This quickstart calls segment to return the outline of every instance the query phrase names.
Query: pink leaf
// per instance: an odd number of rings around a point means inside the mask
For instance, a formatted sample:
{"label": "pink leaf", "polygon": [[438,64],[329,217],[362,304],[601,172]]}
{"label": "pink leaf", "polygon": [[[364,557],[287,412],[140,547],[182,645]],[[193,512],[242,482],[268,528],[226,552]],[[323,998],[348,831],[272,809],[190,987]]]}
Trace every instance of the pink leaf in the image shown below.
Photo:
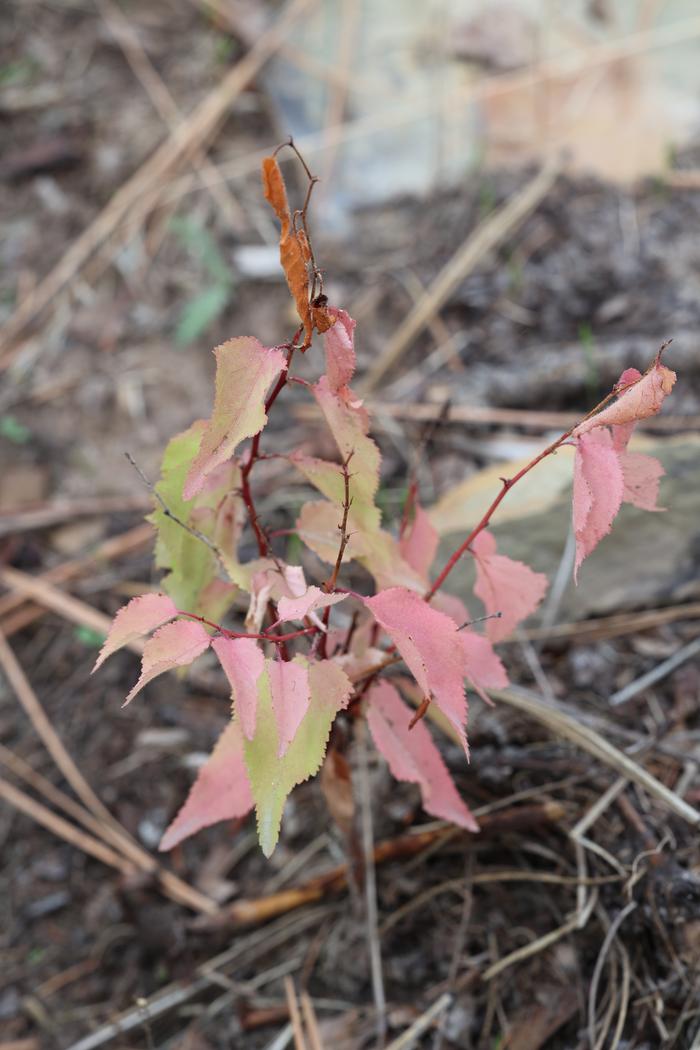
{"label": "pink leaf", "polygon": [[459,633],[466,658],[466,672],[468,680],[475,690],[486,703],[491,702],[486,691],[490,688],[505,688],[508,684],[508,677],[504,666],[496,653],[490,640],[486,637],[468,629],[462,629]]}
{"label": "pink leaf", "polygon": [[308,709],[310,701],[310,690],[308,666],[302,657],[296,657],[294,661],[286,662],[271,660],[267,663],[272,702],[279,744],[278,758],[283,757],[292,741]]}
{"label": "pink leaf", "polygon": [[665,472],[660,462],[654,457],[640,453],[624,451],[620,455],[624,484],[623,501],[632,504],[638,508],[650,511],[660,511],[664,509],[657,506],[660,479]]}
{"label": "pink leaf", "polygon": [[423,807],[428,813],[474,832],[479,830],[475,819],[460,797],[428,729],[422,720],[409,729],[413,713],[390,683],[382,680],[369,690],[367,719],[375,745],[387,761],[392,774],[396,779],[420,785]]}
{"label": "pink leaf", "polygon": [[439,590],[432,599],[433,606],[446,614],[453,620],[458,628],[460,627],[472,618],[466,606],[463,601],[455,596]]}
{"label": "pink leaf", "polygon": [[212,645],[231,686],[233,704],[244,734],[251,741],[255,734],[258,693],[257,683],[265,668],[265,659],[262,651],[254,639],[232,639],[220,636],[213,640]]}
{"label": "pink leaf", "polygon": [[456,729],[467,752],[466,729],[467,705],[464,690],[464,681],[466,674],[466,656],[455,623],[446,615],[433,608],[414,592],[400,587],[381,591],[372,598],[362,599],[377,621],[390,636],[426,697],[430,696]]}
{"label": "pink leaf", "polygon": [[428,572],[436,554],[439,542],[439,536],[429,517],[420,505],[416,504],[414,518],[406,532],[399,541],[399,550],[405,561],[423,577],[427,579]]}
{"label": "pink leaf", "polygon": [[504,666],[493,648],[492,642],[488,638],[462,626],[470,620],[470,615],[465,605],[459,598],[439,591],[433,598],[433,604],[447,614],[455,622],[459,629],[459,634],[466,658],[467,678],[470,684],[486,703],[492,703],[486,691],[490,688],[505,688],[508,684],[508,677]]}
{"label": "pink leaf", "polygon": [[488,614],[501,613],[500,618],[486,621],[485,629],[487,637],[495,643],[507,637],[517,625],[534,611],[542,600],[548,585],[546,576],[533,570],[523,563],[496,553],[496,540],[491,533],[483,530],[472,543],[471,550],[475,557],[477,581],[473,591],[482,601]]}
{"label": "pink leaf", "polygon": [[126,698],[125,705],[129,703],[144,686],[155,677],[166,671],[176,667],[190,664],[209,647],[211,640],[209,635],[200,623],[183,620],[179,620],[161,627],[145,645],[142,660],[142,673],[137,683]]}
{"label": "pink leaf", "polygon": [[[631,421],[623,424],[619,424],[612,427],[612,434],[614,446],[619,453],[625,450],[636,425],[636,421]],[[642,378],[641,373],[635,368],[627,368],[621,375],[615,387],[615,389],[623,393],[630,385],[635,383]]]}
{"label": "pink leaf", "polygon": [[[658,413],[666,396],[670,393],[676,380],[676,373],[657,361],[647,373],[621,393],[617,399],[596,415],[578,425],[573,432],[573,437],[577,439],[596,428],[629,424],[649,417]],[[637,370],[626,370],[621,378],[621,382],[633,378],[633,374]]]}
{"label": "pink leaf", "polygon": [[573,493],[573,521],[576,543],[575,578],[584,559],[592,552],[603,537],[609,532],[622,503],[624,488],[623,470],[610,433],[606,428],[590,433],[585,433],[576,440]]}
{"label": "pink leaf", "polygon": [[264,408],[266,393],[272,381],[287,366],[284,356],[279,350],[266,348],[254,337],[239,337],[228,341],[214,350],[217,363],[214,408],[203,435],[199,450],[190,467],[183,490],[183,499],[190,500],[202,489],[208,476],[232,455],[236,447],[241,441],[258,433],[265,425],[267,418]]}
{"label": "pink leaf", "polygon": [[112,653],[177,616],[178,610],[171,598],[163,594],[145,594],[134,598],[117,612],[93,669],[93,674]]}
{"label": "pink leaf", "polygon": [[220,821],[243,817],[253,808],[254,803],[252,797],[243,755],[243,738],[238,724],[232,721],[222,732],[211,754],[201,769],[184,804],[164,834],[159,846],[160,851],[167,851],[197,832]]}
{"label": "pink leaf", "polygon": [[297,598],[282,597],[278,602],[277,609],[281,621],[296,620],[301,620],[312,612],[335,604],[345,599],[348,595],[326,593],[316,586],[310,586],[303,595]]}
{"label": "pink leaf", "polygon": [[353,335],[356,323],[344,310],[329,308],[329,315],[336,317],[335,324],[325,333],[325,344],[326,370],[331,391],[336,392],[349,385],[355,370],[356,360]]}

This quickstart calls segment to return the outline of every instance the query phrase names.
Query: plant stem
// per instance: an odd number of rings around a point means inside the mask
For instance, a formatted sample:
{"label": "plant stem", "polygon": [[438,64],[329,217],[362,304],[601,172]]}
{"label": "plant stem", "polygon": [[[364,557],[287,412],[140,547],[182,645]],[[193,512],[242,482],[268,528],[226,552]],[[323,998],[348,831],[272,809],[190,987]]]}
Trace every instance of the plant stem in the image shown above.
{"label": "plant stem", "polygon": [[283,635],[272,635],[266,632],[252,633],[232,631],[204,617],[184,611],[178,610],[178,615],[197,621],[212,628],[225,637],[231,639],[239,639],[243,638],[266,641],[275,644],[281,644],[301,636],[318,633],[320,629],[316,626],[307,627]]}
{"label": "plant stem", "polygon": [[[346,548],[350,538],[348,530],[348,521],[350,508],[352,502],[349,489],[350,477],[348,467],[354,451],[351,451],[342,464],[344,484],[343,517],[338,527],[340,532],[340,539],[339,548],[334,566],[330,577],[323,585],[323,589],[328,593],[332,593],[336,590],[336,586]],[[322,621],[325,629],[327,630],[329,621],[331,607],[327,605],[323,612]],[[326,635],[324,634],[320,644],[320,656],[325,659],[326,649]]]}
{"label": "plant stem", "polygon": [[544,459],[555,452],[568,440],[579,425],[598,413],[619,391],[613,390],[586,415],[577,423],[554,441],[535,457],[512,478],[502,478],[502,487],[482,518],[465,539],[449,558],[446,564],[424,596],[425,600],[429,602],[443,584],[454,567],[480,533],[487,528],[493,515],[508,492],[527,474]]}

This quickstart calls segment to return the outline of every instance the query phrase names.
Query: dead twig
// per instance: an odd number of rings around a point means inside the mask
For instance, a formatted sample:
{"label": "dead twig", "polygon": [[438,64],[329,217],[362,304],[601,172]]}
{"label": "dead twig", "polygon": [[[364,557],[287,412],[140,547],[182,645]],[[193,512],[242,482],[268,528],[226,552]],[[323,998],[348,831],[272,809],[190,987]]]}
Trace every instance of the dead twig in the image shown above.
{"label": "dead twig", "polygon": [[115,497],[111,496],[88,498],[70,501],[61,501],[30,509],[9,510],[4,512],[0,524],[0,537],[47,528],[81,517],[99,517],[110,514],[150,509],[151,502],[145,495]]}
{"label": "dead twig", "polygon": [[189,983],[178,981],[167,986],[151,997],[146,1003],[131,1007],[98,1029],[71,1045],[70,1050],[96,1050],[117,1036],[123,1037],[143,1025],[144,1018],[150,1022],[166,1014],[211,988],[212,979],[222,967],[242,958],[246,959],[248,965],[256,960],[261,954],[284,944],[308,928],[316,926],[320,920],[319,909],[312,909],[308,914],[291,918],[287,917],[261,931],[257,931],[247,937],[240,937],[227,949],[197,966]]}
{"label": "dead twig", "polygon": [[[85,602],[66,593],[42,577],[34,577],[13,568],[5,567],[0,570],[0,583],[25,597],[30,598],[75,624],[86,627],[106,637],[111,625],[111,619]],[[137,640],[128,644],[128,648],[139,654],[143,652],[143,643]]]}
{"label": "dead twig", "polygon": [[[570,638],[580,639],[586,642],[613,638],[684,620],[692,620],[700,618],[700,602],[690,602],[664,608],[636,613],[617,614],[575,622],[562,623],[538,628],[522,629],[520,637],[533,641],[546,641]],[[505,644],[520,640],[517,638],[504,639]]]}
{"label": "dead twig", "polygon": [[[568,412],[546,411],[477,405],[450,404],[450,413],[444,414],[444,407],[437,403],[407,402],[392,402],[367,399],[367,410],[381,422],[381,417],[418,423],[437,422],[453,425],[491,426],[514,426],[529,430],[568,429],[580,421],[580,414]],[[700,414],[686,415],[659,415],[642,420],[636,425],[640,433],[645,430],[667,432],[697,430],[700,426]],[[320,418],[320,408],[311,404],[301,404],[293,406],[294,415],[301,420]]]}
{"label": "dead twig", "polygon": [[303,1025],[295,988],[293,980],[289,975],[284,978],[285,994],[293,1033],[295,1050],[308,1050],[306,1043]]}
{"label": "dead twig", "polygon": [[324,1050],[314,1006],[311,997],[305,991],[300,994],[300,999],[303,1017],[310,1044],[310,1050]]}
{"label": "dead twig", "polygon": [[508,690],[490,690],[490,695],[529,715],[548,727],[555,734],[569,740],[628,779],[636,783],[664,804],[674,813],[693,826],[700,824],[700,813],[649,773],[641,766],[611,744],[594,730],[577,721],[560,705],[554,706],[529,691],[512,689]]}
{"label": "dead twig", "polygon": [[582,925],[578,913],[577,913],[559,927],[499,959],[485,970],[482,976],[483,981],[488,982],[509,967],[544,950],[565,936],[586,925],[596,899],[595,893],[590,899]]}
{"label": "dead twig", "polygon": [[373,995],[376,1013],[376,1025],[377,1047],[384,1047],[386,1032],[386,1001],[383,976],[380,937],[379,938],[377,895],[375,865],[375,850],[372,813],[372,799],[369,773],[366,728],[365,720],[357,720],[356,725],[356,737],[359,755],[359,778],[360,809],[364,863],[364,879],[367,934]]}
{"label": "dead twig", "polygon": [[151,873],[169,897],[199,913],[212,914],[218,910],[216,903],[167,870],[161,868],[153,857],[135,842],[99,799],[78,768],[56,732],[4,636],[0,633],[0,664],[18,699],[55,763],[86,808],[97,820],[101,827],[101,837],[123,855],[131,864],[145,872]]}
{"label": "dead twig", "polygon": [[126,875],[133,875],[136,869],[133,864],[103,842],[81,830],[0,777],[0,797],[20,811],[65,841]]}
{"label": "dead twig", "polygon": [[386,1050],[407,1050],[416,1045],[417,1041],[452,1004],[452,997],[449,993],[445,993],[434,1003],[398,1038],[390,1043]]}
{"label": "dead twig", "polygon": [[700,652],[700,637],[693,640],[648,672],[627,685],[610,696],[609,701],[610,706],[617,706],[625,703],[632,699],[651,686],[662,680],[687,661]]}
{"label": "dead twig", "polygon": [[[618,931],[624,921],[638,906],[636,901],[631,901],[621,910],[609,926],[596,962],[589,989],[588,1004],[588,1037],[591,1050],[599,1050],[602,1046],[602,1039],[596,1039],[596,1010],[595,1010],[599,984],[605,962]],[[624,1014],[622,1014],[622,1022],[624,1025]]]}
{"label": "dead twig", "polygon": [[[47,583],[56,585],[69,582],[86,574],[96,567],[139,550],[153,540],[154,531],[150,524],[142,524],[118,536],[107,539],[97,547],[93,553],[85,557],[66,561],[45,572],[38,578]],[[0,598],[0,626],[6,637],[27,626],[45,614],[47,608],[29,601],[24,594],[14,591]]]}
{"label": "dead twig", "polygon": [[[143,48],[134,29],[117,5],[110,0],[97,0],[103,18],[122,50],[129,65],[151,100],[154,107],[172,134],[183,118],[170,92]],[[193,151],[192,163],[204,186],[211,193],[215,203],[234,231],[240,234],[245,228],[245,217],[242,209],[225,184],[215,180],[216,169],[201,146]],[[207,175],[211,181],[207,182]]]}
{"label": "dead twig", "polygon": [[[350,872],[348,863],[343,863],[299,886],[257,898],[239,899],[211,919],[205,918],[196,921],[199,926],[222,926],[242,927],[259,924],[308,904],[322,900],[347,888]],[[477,840],[511,831],[520,831],[559,823],[564,818],[565,809],[554,801],[540,804],[527,806],[516,806],[511,809],[484,815],[480,820],[480,831]],[[445,843],[459,836],[467,844],[472,834],[450,825],[436,824],[423,832],[419,829],[412,833],[378,843],[373,849],[373,860],[375,865],[416,855],[437,844]]]}

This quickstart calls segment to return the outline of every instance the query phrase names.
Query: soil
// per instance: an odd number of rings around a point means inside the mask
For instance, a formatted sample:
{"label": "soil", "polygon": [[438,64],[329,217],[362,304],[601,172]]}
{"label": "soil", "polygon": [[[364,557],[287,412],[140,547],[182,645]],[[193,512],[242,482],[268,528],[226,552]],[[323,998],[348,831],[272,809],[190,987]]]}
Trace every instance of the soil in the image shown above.
{"label": "soil", "polygon": [[[700,859],[696,830],[629,781],[594,820],[582,849],[567,834],[617,781],[616,771],[503,704],[490,709],[472,702],[470,766],[448,741],[444,753],[463,797],[486,817],[484,835],[441,838],[412,857],[398,856],[377,866],[378,925],[389,1044],[447,992],[440,1033],[431,1026],[412,1045],[451,1048],[691,1047],[697,1039],[700,953]],[[0,808],[0,1049],[177,1048],[184,1050],[270,1046],[287,1023],[286,975],[311,997],[323,1047],[358,1048],[378,1045],[363,870],[312,781],[295,790],[285,812],[281,842],[270,861],[261,857],[251,822],[209,828],[174,851],[165,866],[225,906],[297,886],[349,860],[349,888],[245,929],[226,919],[208,920],[166,897],[156,877],[121,874],[5,801]],[[211,347],[234,334],[254,333],[268,346],[288,338],[293,324],[287,294],[274,265],[253,277],[242,247],[275,254],[275,235],[254,171],[228,185],[241,215],[232,223],[209,192],[197,189],[172,208],[164,205],[71,280],[37,322],[0,357],[0,563],[36,575],[86,555],[140,523],[148,494],[123,452],[154,478],[167,438],[210,410],[213,373]],[[626,190],[566,172],[530,217],[468,276],[376,392],[382,401],[586,412],[627,364],[646,364],[664,339],[675,337],[668,363],[682,372],[671,411],[687,418],[700,411],[700,189],[671,190],[661,179]],[[49,270],[165,134],[162,122],[111,33],[105,7],[12,0],[0,16],[0,224],[0,321]],[[226,685],[205,665],[202,679],[159,678],[126,710],[120,706],[137,674],[137,657],[122,652],[91,679],[95,634],[42,607],[24,624],[1,612],[0,625],[54,729],[106,807],[152,853],[227,718]],[[617,709],[606,698],[697,637],[696,615],[680,613],[670,624],[510,645],[504,655],[512,682],[541,692],[542,684],[671,789],[682,780],[685,801],[700,804],[697,756],[700,667],[692,658]],[[478,223],[525,184],[532,171],[483,172],[461,190],[362,211],[342,240],[314,233],[330,297],[356,317],[360,378],[424,289]],[[498,456],[498,450],[524,438],[517,426],[427,424],[379,417],[376,435],[383,451],[382,498],[389,522],[400,514],[407,469],[414,469],[427,502]],[[143,48],[182,111],[190,112],[245,50],[245,43],[195,5],[152,0],[127,11]],[[108,614],[156,579],[148,544],[62,583],[70,593]],[[207,154],[215,164],[268,148],[285,137],[262,86],[241,94]],[[426,823],[415,789],[394,783],[376,756],[369,754],[374,840],[395,840]],[[0,763],[7,768],[7,749],[52,783],[69,792],[7,681],[0,678]],[[224,310],[185,346],[176,337],[184,310],[213,283],[211,243],[230,277]],[[272,527],[287,527],[304,494],[271,459],[258,473],[260,504]],[[268,447],[303,443],[323,455],[322,431],[299,412],[303,390],[286,392]],[[41,790],[3,769],[3,778],[41,800]],[[26,513],[52,511],[46,526],[29,525]],[[114,498],[104,509],[85,515],[85,501]],[[318,374],[313,350],[303,362],[302,375]],[[499,971],[497,963],[520,948],[524,952]],[[349,749],[356,778],[361,755]]]}

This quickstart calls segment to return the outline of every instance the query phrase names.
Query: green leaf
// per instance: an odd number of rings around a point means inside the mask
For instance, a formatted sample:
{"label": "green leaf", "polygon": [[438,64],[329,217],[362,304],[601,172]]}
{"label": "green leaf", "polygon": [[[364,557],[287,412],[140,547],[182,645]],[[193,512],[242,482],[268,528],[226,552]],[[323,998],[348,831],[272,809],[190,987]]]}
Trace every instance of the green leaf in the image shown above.
{"label": "green leaf", "polygon": [[229,300],[230,289],[228,285],[216,284],[204,290],[186,303],[180,315],[175,334],[176,342],[181,346],[187,345],[197,340],[223,311]]}
{"label": "green leaf", "polygon": [[81,625],[75,628],[75,638],[88,648],[97,648],[101,647],[105,640],[105,635],[86,626]]}
{"label": "green leaf", "polygon": [[0,436],[17,445],[26,444],[31,438],[31,430],[23,424],[13,415],[5,415],[0,418]]}
{"label": "green leaf", "polygon": [[282,758],[278,758],[279,742],[267,672],[258,679],[258,701],[255,736],[252,741],[244,740],[245,758],[252,794],[255,801],[259,841],[265,855],[270,856],[278,840],[282,813],[287,796],[295,786],[317,773],[323,760],[331,727],[337,713],[347,705],[352,691],[352,685],[342,669],[331,661],[323,661],[309,664],[309,682],[311,698],[308,709],[291,743]]}
{"label": "green leaf", "polygon": [[[157,506],[149,519],[158,531],[155,555],[157,567],[172,570],[161,583],[178,608],[219,620],[230,606],[235,590],[225,591],[217,579],[218,567],[217,559],[212,549]],[[171,439],[166,449],[156,490],[172,515],[209,538],[214,536],[217,526],[217,511],[224,497],[239,484],[237,465],[233,464],[223,472],[220,485],[190,500],[182,498],[184,481],[192,461],[198,452],[205,425],[203,421],[197,421],[187,430]]]}

